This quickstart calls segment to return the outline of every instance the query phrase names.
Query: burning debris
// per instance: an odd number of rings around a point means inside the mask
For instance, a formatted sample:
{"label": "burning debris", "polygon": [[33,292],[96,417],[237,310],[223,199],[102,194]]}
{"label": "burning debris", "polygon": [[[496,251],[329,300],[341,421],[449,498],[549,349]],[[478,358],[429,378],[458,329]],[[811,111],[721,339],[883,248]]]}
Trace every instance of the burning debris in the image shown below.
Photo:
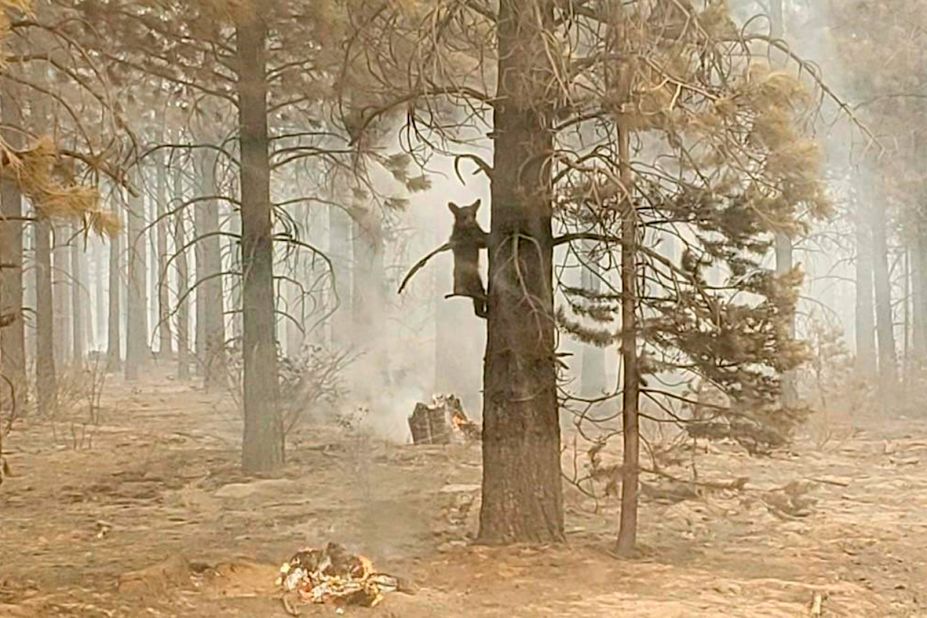
{"label": "burning debris", "polygon": [[418,403],[409,419],[409,424],[412,434],[414,444],[420,445],[462,443],[481,440],[481,426],[469,418],[464,411],[460,399],[453,395],[438,395],[433,398],[432,404]]}
{"label": "burning debris", "polygon": [[352,554],[339,544],[328,543],[324,549],[305,549],[298,552],[288,561],[282,565],[275,584],[287,592],[295,592],[302,601],[320,604],[330,604],[339,607],[350,605],[373,607],[383,600],[383,594],[400,590],[400,582],[396,577],[376,572],[370,560],[362,556]]}

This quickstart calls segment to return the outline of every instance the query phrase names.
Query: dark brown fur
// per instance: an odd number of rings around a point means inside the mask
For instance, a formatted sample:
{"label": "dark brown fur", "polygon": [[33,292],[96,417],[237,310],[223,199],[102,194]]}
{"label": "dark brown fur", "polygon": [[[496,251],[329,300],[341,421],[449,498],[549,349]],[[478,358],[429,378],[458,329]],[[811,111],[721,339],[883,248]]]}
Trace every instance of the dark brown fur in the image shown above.
{"label": "dark brown fur", "polygon": [[488,312],[486,291],[481,278],[480,269],[480,250],[487,247],[488,234],[480,226],[476,218],[477,213],[482,201],[478,199],[472,205],[461,207],[449,202],[448,206],[455,218],[450,242],[454,258],[454,295],[473,298],[474,311],[477,316],[485,318]]}

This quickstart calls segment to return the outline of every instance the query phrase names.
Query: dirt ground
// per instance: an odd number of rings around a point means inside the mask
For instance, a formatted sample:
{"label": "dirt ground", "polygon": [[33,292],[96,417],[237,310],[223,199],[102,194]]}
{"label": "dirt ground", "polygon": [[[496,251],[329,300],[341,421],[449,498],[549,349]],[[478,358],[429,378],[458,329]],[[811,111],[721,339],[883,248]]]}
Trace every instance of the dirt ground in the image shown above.
{"label": "dirt ground", "polygon": [[[471,616],[640,616],[644,617],[741,616],[927,616],[927,420],[818,422],[790,453],[757,459],[721,445],[697,456],[699,478],[707,482],[749,478],[743,491],[656,485],[648,487],[641,509],[641,557],[622,561],[609,554],[617,522],[614,503],[595,505],[573,488],[566,491],[568,544],[558,547],[484,548],[467,543],[478,513],[479,446],[419,447],[393,444],[336,425],[306,428],[290,442],[286,469],[274,479],[245,478],[238,469],[239,420],[223,398],[156,376],[134,387],[109,380],[100,426],[19,423],[6,443],[13,475],[0,488],[0,616],[287,616],[273,584],[279,565],[300,547],[336,541],[370,557],[380,569],[409,580],[415,594],[392,593],[375,609],[347,609],[347,615],[412,617]],[[336,615],[331,607],[303,606],[305,616]]]}

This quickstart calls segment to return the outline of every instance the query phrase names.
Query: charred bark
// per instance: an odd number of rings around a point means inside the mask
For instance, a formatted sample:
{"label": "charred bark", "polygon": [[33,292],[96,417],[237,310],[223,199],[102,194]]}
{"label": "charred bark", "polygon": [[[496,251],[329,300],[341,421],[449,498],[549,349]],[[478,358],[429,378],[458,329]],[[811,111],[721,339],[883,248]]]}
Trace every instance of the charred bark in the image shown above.
{"label": "charred bark", "polygon": [[[0,183],[0,316],[13,316],[13,321],[0,328],[0,374],[10,380],[17,390],[14,399],[17,408],[11,411],[14,416],[19,416],[22,404],[26,398],[25,322],[22,312],[24,304],[23,245],[22,201],[22,196],[18,186],[11,178],[1,178]],[[17,108],[8,93],[0,91],[0,118],[5,126],[19,126],[21,120]],[[4,135],[9,144],[16,145],[15,135]]]}
{"label": "charred bark", "polygon": [[266,25],[253,9],[242,9],[237,27],[238,97],[241,162],[241,205],[243,300],[243,400],[245,417],[242,462],[246,472],[263,472],[278,468],[284,462],[284,434],[278,406],[277,361],[275,342],[275,292],[273,278],[272,204],[270,194],[269,139],[267,121],[267,87],[265,54],[266,38]]}
{"label": "charred bark", "polygon": [[553,24],[553,3],[546,0],[531,1],[501,0],[497,19],[498,59],[497,95],[494,110],[494,171],[491,184],[492,204],[492,225],[489,242],[489,301],[488,332],[484,371],[483,475],[479,538],[482,543],[559,542],[564,539],[560,452],[560,431],[556,385],[552,258],[553,252],[550,154],[553,147],[545,87],[551,77],[544,43],[545,31]]}

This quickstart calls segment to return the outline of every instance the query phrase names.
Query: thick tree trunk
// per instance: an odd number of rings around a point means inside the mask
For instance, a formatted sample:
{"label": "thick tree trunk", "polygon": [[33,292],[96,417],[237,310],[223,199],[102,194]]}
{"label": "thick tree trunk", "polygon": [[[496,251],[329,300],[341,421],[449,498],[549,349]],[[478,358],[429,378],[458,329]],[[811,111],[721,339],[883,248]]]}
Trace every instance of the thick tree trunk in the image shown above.
{"label": "thick tree trunk", "polygon": [[[0,183],[0,320],[5,316],[13,316],[13,321],[0,328],[0,374],[11,382],[16,390],[13,396],[17,408],[10,410],[14,416],[20,415],[27,391],[25,341],[25,322],[22,311],[24,306],[23,248],[23,222],[18,220],[23,214],[21,193],[16,183],[8,178],[1,178]],[[13,127],[21,125],[21,119],[14,102],[6,92],[0,92],[0,118],[4,125]],[[17,142],[15,132],[3,132],[8,143],[15,146]],[[0,385],[0,392],[5,392],[5,385]],[[0,406],[4,400],[5,395],[0,395]]]}
{"label": "thick tree trunk", "polygon": [[332,317],[331,339],[334,347],[345,347],[351,343],[352,304],[352,273],[353,253],[351,241],[351,217],[340,207],[332,205],[329,209],[329,255],[333,265],[334,293],[336,297],[337,307]]}
{"label": "thick tree trunk", "polygon": [[[202,343],[198,343],[198,353],[203,364],[203,376],[207,388],[215,388],[223,383],[226,371],[224,311],[219,229],[219,203],[217,198],[198,202],[195,207],[195,231],[197,235],[196,274],[197,338],[202,337]],[[202,150],[200,158],[201,197],[217,196],[218,192],[215,175],[218,158],[214,151]]]}
{"label": "thick tree trunk", "polygon": [[[108,288],[107,322],[107,369],[114,372],[120,368],[122,359],[121,324],[121,291],[122,283],[121,274],[122,270],[121,247],[123,234],[113,236],[109,240]],[[114,205],[113,210],[115,215],[121,219],[118,207]]]}
{"label": "thick tree trunk", "polygon": [[71,289],[72,349],[73,365],[78,369],[83,368],[85,353],[85,315],[83,297],[85,292],[83,272],[83,249],[81,245],[81,238],[79,234],[72,240],[70,249],[71,277]]}
{"label": "thick tree trunk", "polygon": [[173,350],[170,316],[170,304],[168,266],[168,237],[170,233],[168,212],[169,210],[167,184],[167,162],[165,156],[161,155],[157,157],[156,181],[157,185],[156,211],[157,215],[156,233],[157,257],[157,276],[155,282],[157,292],[159,351],[159,356],[165,358],[171,355]]}
{"label": "thick tree trunk", "polygon": [[55,326],[52,273],[51,224],[43,218],[34,224],[36,260],[35,268],[36,288],[36,348],[35,352],[36,396],[38,413],[43,417],[53,413],[57,404],[57,386],[54,344],[55,339],[54,330]]}
{"label": "thick tree trunk", "polygon": [[856,358],[857,371],[860,377],[867,381],[874,380],[876,369],[876,355],[873,283],[873,250],[870,224],[869,207],[861,200],[857,203],[856,228],[856,238],[857,252],[855,268],[856,282],[855,324]]}
{"label": "thick tree trunk", "polygon": [[53,262],[52,277],[54,325],[55,336],[53,345],[56,363],[59,368],[67,364],[70,357],[72,346],[70,310],[70,298],[71,286],[70,249],[67,243],[71,235],[68,226],[59,223],[52,225],[53,248],[52,253]]}
{"label": "thick tree trunk", "polygon": [[[141,196],[130,196],[129,203],[127,230],[128,282],[127,301],[125,379],[136,380],[139,376],[139,372],[146,359],[148,345],[147,310],[146,251],[144,202]],[[136,170],[137,178],[141,179],[142,170]],[[136,182],[136,189],[141,191],[141,182]]]}
{"label": "thick tree trunk", "polygon": [[884,212],[876,212],[874,208],[872,212],[873,264],[873,272],[876,314],[876,329],[878,346],[879,380],[884,402],[894,396],[894,390],[897,383],[897,357],[893,319],[890,275],[888,261],[887,229]]}
{"label": "thick tree trunk", "polygon": [[266,25],[253,10],[242,9],[237,28],[238,82],[238,96],[241,166],[241,205],[243,300],[243,397],[245,421],[242,460],[243,468],[248,472],[271,471],[284,463],[284,434],[278,406],[277,362],[275,340],[274,284],[273,277],[272,204],[270,196],[270,171],[267,117],[267,88],[265,54]]}
{"label": "thick tree trunk", "polygon": [[557,542],[564,540],[560,450],[561,446],[555,368],[555,321],[553,304],[551,171],[548,159],[553,147],[545,101],[547,85],[552,78],[544,33],[553,22],[553,2],[546,0],[500,0],[496,32],[499,50],[497,93],[494,111],[494,172],[491,185],[492,207],[489,252],[489,308],[487,345],[484,369],[483,475],[479,538],[482,543]]}

